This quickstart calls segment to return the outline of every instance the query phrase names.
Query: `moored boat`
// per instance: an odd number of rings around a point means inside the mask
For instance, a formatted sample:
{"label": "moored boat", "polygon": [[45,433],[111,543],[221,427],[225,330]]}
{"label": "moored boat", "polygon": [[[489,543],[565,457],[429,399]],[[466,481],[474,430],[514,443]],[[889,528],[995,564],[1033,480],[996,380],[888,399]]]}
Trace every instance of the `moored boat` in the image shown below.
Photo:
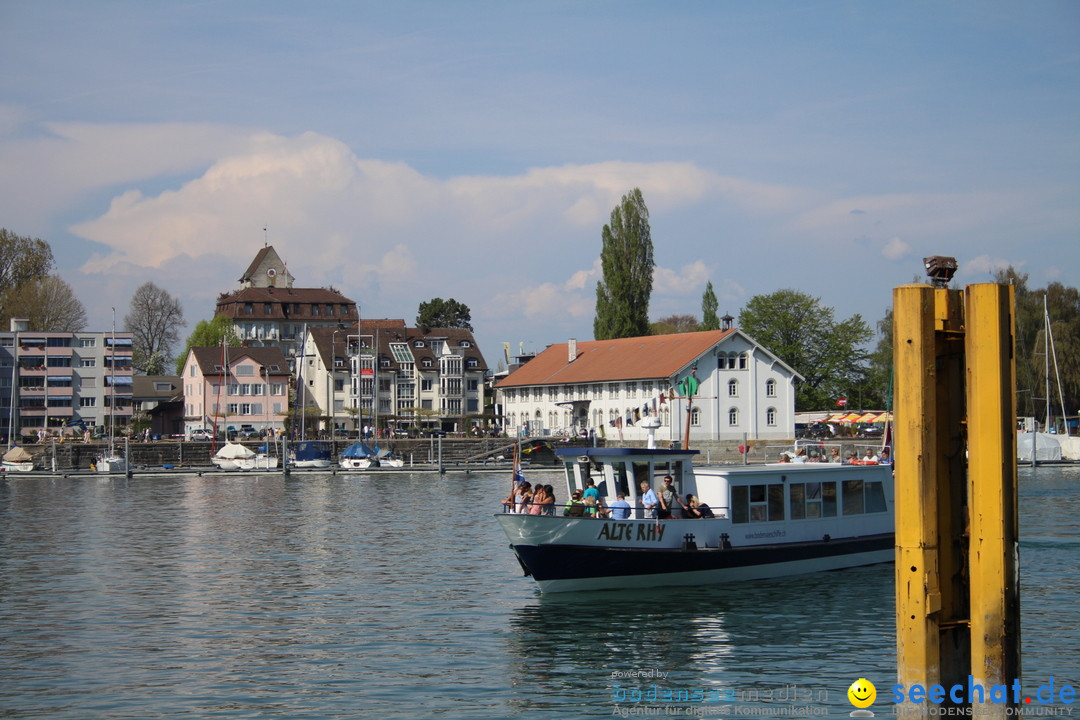
{"label": "moored boat", "polygon": [[331,443],[326,441],[303,441],[296,444],[290,454],[290,463],[296,468],[323,468],[330,467],[333,463]]}
{"label": "moored boat", "polygon": [[15,445],[2,456],[2,470],[9,472],[31,472],[34,468],[33,457],[21,446]]}
{"label": "moored boat", "polygon": [[379,462],[374,451],[362,442],[355,442],[349,446],[341,453],[339,463],[342,468],[347,469],[366,469],[379,466]]}
{"label": "moored boat", "polygon": [[227,441],[211,458],[211,462],[220,469],[225,470],[236,470],[241,469],[240,460],[247,461],[255,457],[255,452],[240,444]]}
{"label": "moored boat", "polygon": [[[595,516],[551,516],[515,513],[510,505],[497,518],[526,574],[534,577],[543,592],[709,584],[793,575],[892,561],[894,551],[892,474],[890,465],[848,465],[821,463],[693,467],[694,450],[643,448],[568,448],[555,451],[564,464],[568,494],[585,489],[590,479],[595,483],[602,508],[609,508],[621,493],[631,508],[626,519],[601,511]],[[657,491],[668,474],[681,500],[691,493],[714,517],[656,519],[643,503],[642,481]]]}

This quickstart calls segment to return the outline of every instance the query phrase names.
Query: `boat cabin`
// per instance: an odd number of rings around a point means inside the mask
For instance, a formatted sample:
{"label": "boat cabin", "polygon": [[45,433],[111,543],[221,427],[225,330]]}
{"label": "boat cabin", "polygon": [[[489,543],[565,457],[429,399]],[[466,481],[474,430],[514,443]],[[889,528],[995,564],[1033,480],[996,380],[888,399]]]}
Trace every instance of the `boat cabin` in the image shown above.
{"label": "boat cabin", "polygon": [[[588,448],[556,449],[556,454],[563,460],[569,498],[576,489],[585,490],[590,479],[595,483],[603,505],[608,506],[621,492],[633,509],[632,518],[645,518],[640,485],[644,481],[656,492],[665,476],[670,475],[676,492],[683,497],[688,493],[699,494],[692,464],[693,457],[698,454],[696,450],[627,448]],[[726,509],[726,499],[712,507]]]}

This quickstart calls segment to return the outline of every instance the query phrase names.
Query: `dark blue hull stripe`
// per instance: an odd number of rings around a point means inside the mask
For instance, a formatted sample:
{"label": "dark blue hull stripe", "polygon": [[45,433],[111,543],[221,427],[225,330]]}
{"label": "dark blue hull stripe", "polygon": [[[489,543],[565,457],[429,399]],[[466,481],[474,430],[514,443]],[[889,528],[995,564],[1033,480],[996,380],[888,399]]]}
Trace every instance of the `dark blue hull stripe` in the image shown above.
{"label": "dark blue hull stripe", "polygon": [[652,549],[567,545],[519,545],[514,548],[524,568],[536,581],[580,579],[721,570],[788,562],[796,562],[893,549],[895,545],[893,533],[880,535],[807,543],[776,544],[723,550],[714,548],[692,550],[674,549]]}

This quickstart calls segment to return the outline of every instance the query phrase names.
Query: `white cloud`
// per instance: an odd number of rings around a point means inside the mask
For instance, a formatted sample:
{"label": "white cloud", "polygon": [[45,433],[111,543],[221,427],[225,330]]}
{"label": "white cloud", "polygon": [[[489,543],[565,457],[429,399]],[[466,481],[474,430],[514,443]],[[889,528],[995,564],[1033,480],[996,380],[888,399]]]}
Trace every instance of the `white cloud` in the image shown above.
{"label": "white cloud", "polygon": [[[1003,269],[1010,266],[1019,269],[1024,266],[1025,262],[1012,261],[987,255],[981,255],[960,263],[956,274],[961,277],[970,278],[984,282],[994,275],[996,271]],[[979,280],[979,276],[983,277]]]}
{"label": "white cloud", "polygon": [[911,249],[909,245],[898,237],[891,237],[882,249],[882,256],[889,260],[898,260],[906,258],[911,255]]}
{"label": "white cloud", "polygon": [[687,295],[702,291],[710,278],[711,270],[701,259],[684,266],[678,271],[658,266],[654,268],[653,281],[653,291],[659,294]]}

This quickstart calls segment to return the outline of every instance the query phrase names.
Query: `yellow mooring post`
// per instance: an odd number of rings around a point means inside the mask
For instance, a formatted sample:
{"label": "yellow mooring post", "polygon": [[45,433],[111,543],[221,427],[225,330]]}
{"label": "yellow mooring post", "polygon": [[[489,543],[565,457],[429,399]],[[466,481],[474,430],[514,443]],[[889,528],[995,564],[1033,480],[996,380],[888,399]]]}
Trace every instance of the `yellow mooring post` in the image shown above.
{"label": "yellow mooring post", "polygon": [[[1003,546],[1000,537],[1015,537],[1015,435],[1006,438],[1002,430],[1015,427],[1014,402],[1011,311],[993,313],[982,298],[983,287],[1000,288],[1008,286],[973,286],[966,307],[961,291],[911,284],[894,289],[894,362],[896,371],[895,480],[897,653],[898,680],[906,699],[897,708],[898,718],[927,718],[941,714],[942,708],[968,706],[968,676],[981,677],[971,667],[984,663],[985,651],[972,637],[977,633],[996,649],[1003,645],[992,638],[1018,637],[1018,616],[1001,601],[1015,593],[993,583],[1003,575],[1001,556],[996,564],[984,557],[979,562],[980,589],[971,587],[976,565],[968,561],[976,548],[990,556]],[[1008,453],[1012,452],[1012,501],[996,513],[984,509],[977,542],[969,547],[968,498],[983,493],[988,504],[1008,493],[1002,473]],[[1012,450],[985,450],[979,465],[972,464],[969,482],[967,473],[968,422],[976,418],[978,428],[990,425],[986,441],[1008,446]],[[988,621],[977,628],[971,620],[976,596]],[[1012,535],[994,521],[1012,509]],[[965,311],[983,327],[973,333],[965,320]],[[980,704],[978,713],[1009,706]],[[946,691],[931,699],[932,687],[940,686]],[[996,475],[979,467],[996,466]],[[991,408],[993,394],[1001,408]],[[1017,627],[1007,627],[1007,614]],[[959,684],[964,692],[948,692]],[[999,674],[988,673],[994,685]],[[980,399],[971,400],[976,388]],[[1008,557],[1015,557],[1013,544]]]}
{"label": "yellow mooring post", "polygon": [[[1014,339],[1014,288],[1010,285],[976,284],[965,289],[969,458],[968,479],[970,530],[971,684],[981,686],[986,694],[983,718],[1005,718],[1023,702],[1013,685],[1020,677],[1020,628],[1018,564],[1017,451]],[[996,685],[999,699],[1006,698],[1007,703],[989,701]]]}

